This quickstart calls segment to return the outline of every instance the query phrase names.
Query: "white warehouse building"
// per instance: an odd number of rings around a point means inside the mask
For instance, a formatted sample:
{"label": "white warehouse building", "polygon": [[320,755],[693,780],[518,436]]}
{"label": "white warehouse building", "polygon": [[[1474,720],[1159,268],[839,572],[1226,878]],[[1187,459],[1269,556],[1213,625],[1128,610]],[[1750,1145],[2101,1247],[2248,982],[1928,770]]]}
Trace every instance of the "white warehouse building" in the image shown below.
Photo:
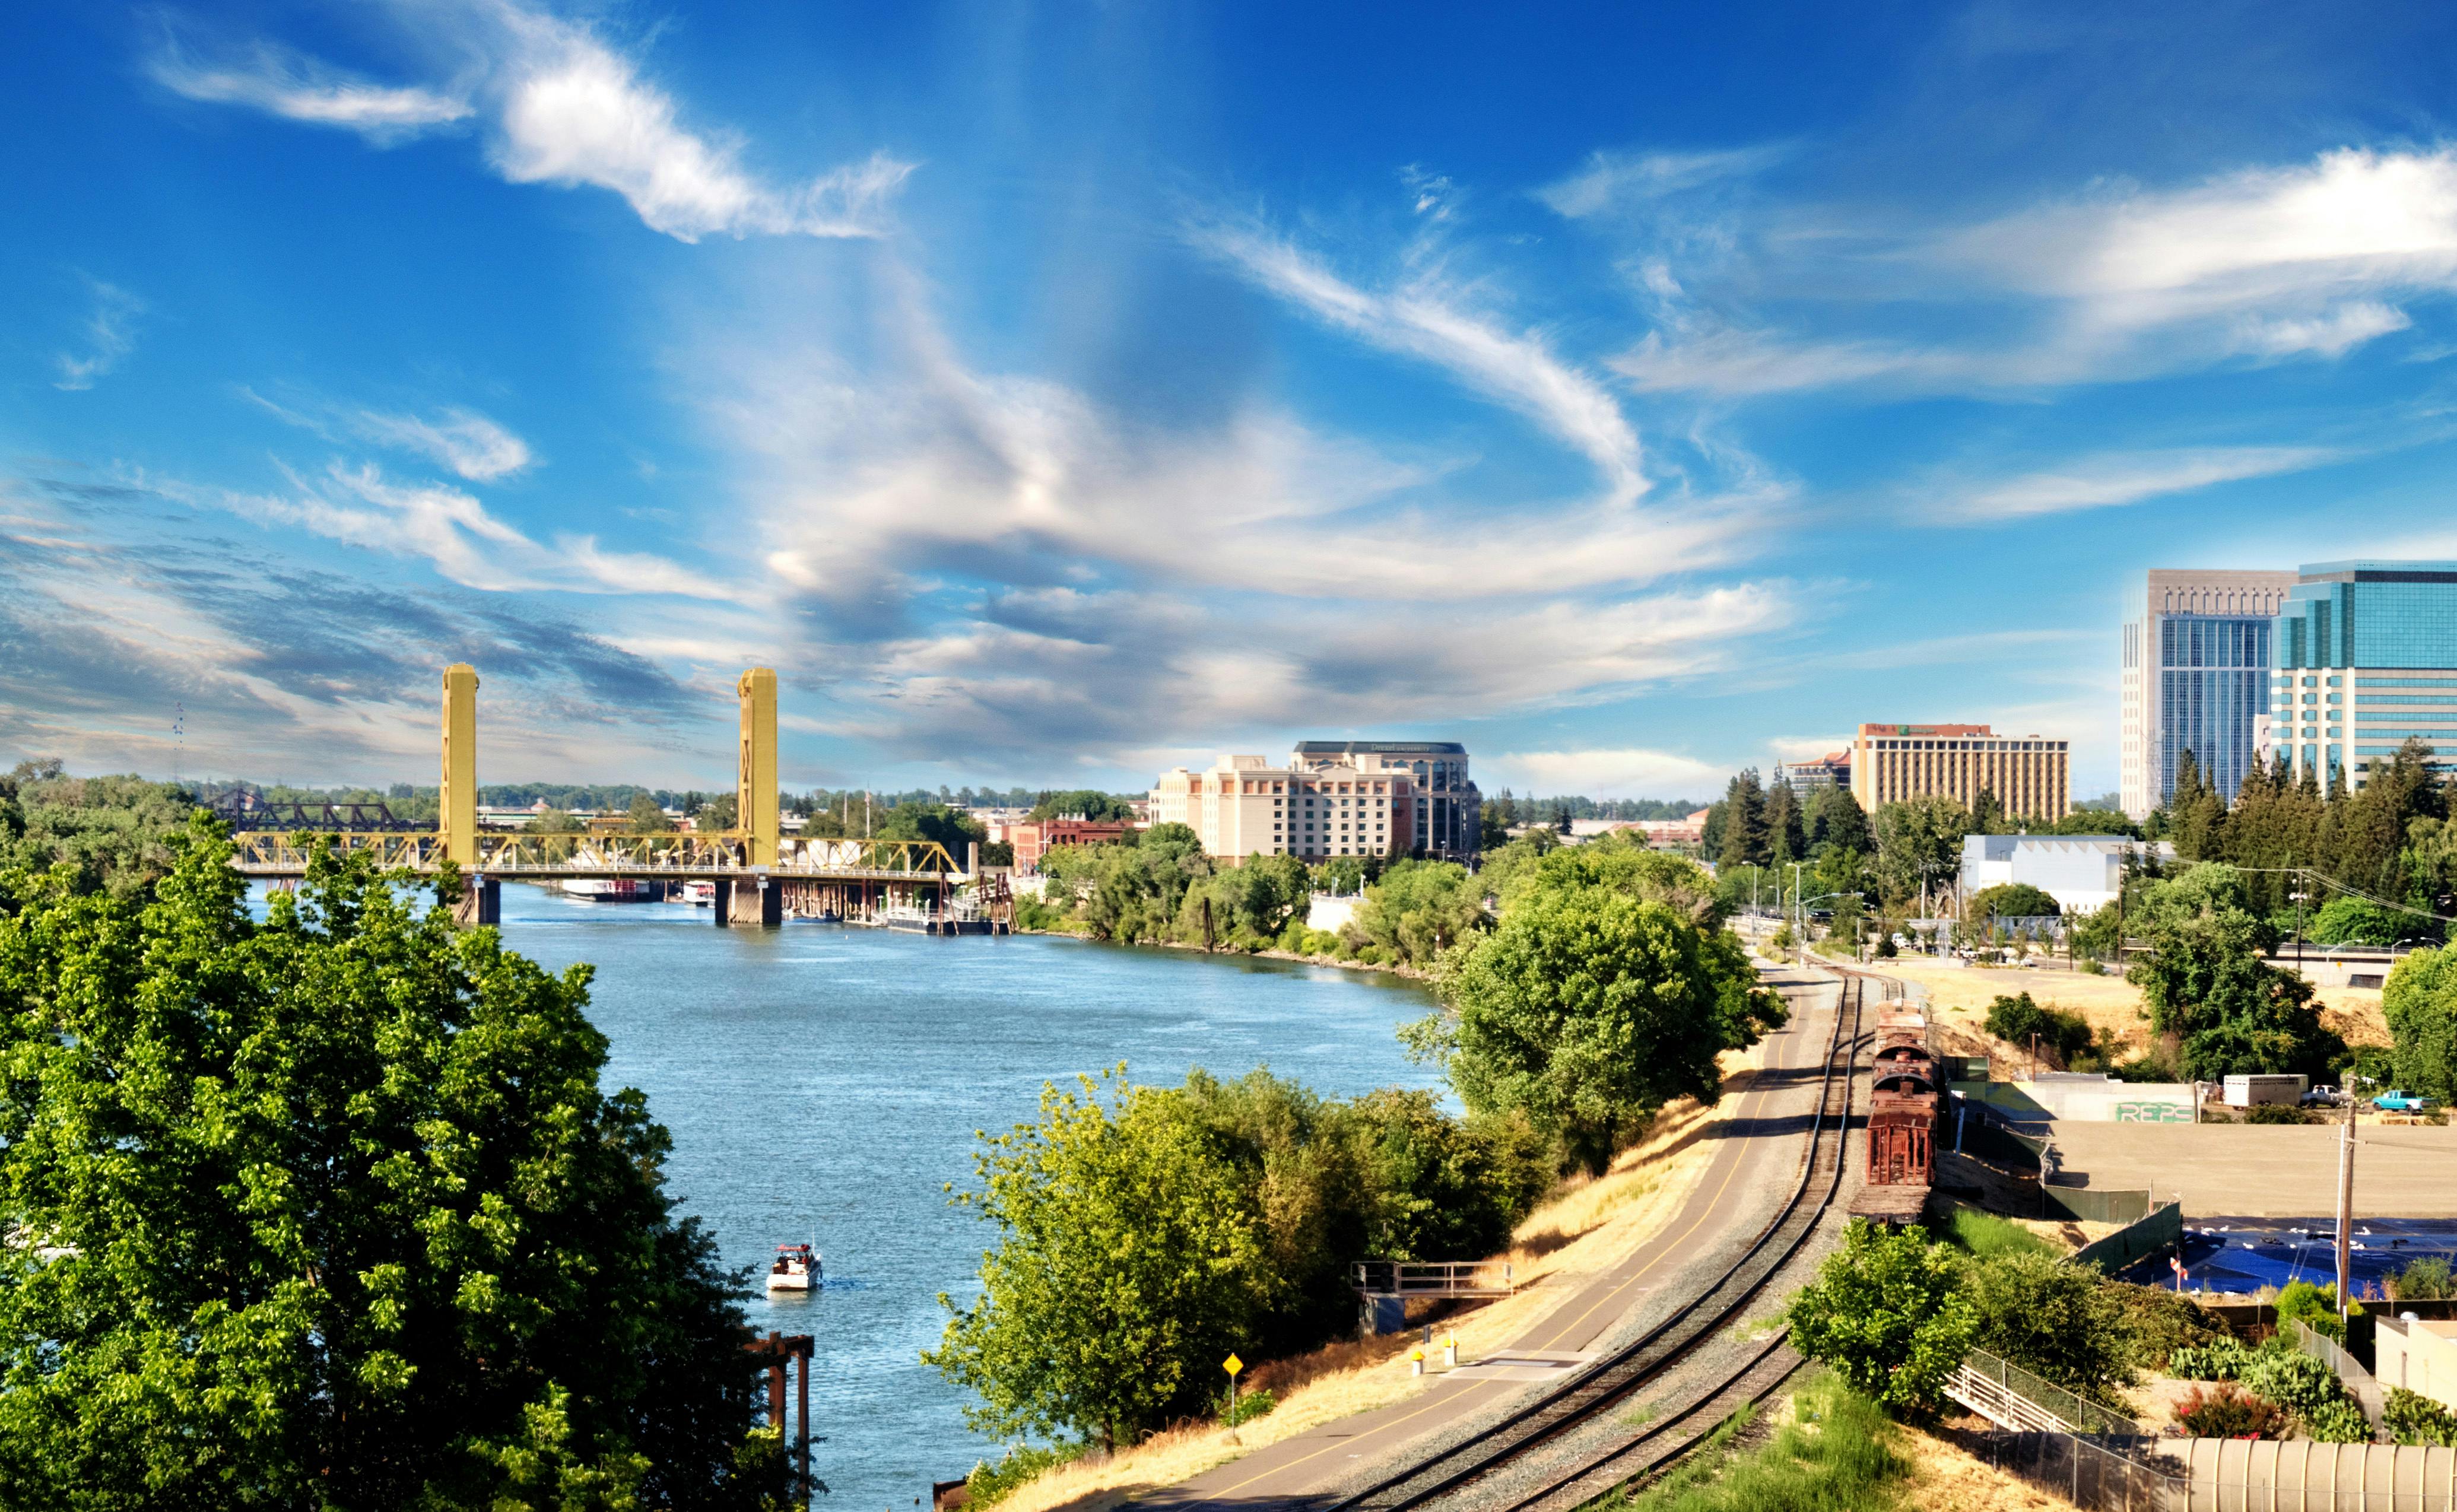
{"label": "white warehouse building", "polygon": [[2163,841],[2148,842],[2118,836],[1966,836],[1959,881],[1966,901],[1989,886],[2026,883],[2054,897],[2069,916],[2091,913],[2117,898],[2127,856],[2166,860],[2174,859],[2174,845]]}

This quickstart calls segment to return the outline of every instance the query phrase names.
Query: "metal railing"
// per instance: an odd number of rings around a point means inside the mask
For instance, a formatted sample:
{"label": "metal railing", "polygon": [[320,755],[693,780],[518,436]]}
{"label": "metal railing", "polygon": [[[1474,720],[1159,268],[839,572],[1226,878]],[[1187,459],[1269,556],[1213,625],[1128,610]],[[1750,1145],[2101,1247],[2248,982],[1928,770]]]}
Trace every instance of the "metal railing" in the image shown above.
{"label": "metal railing", "polygon": [[1947,1380],[1947,1395],[2002,1428],[2135,1437],[2141,1433],[2135,1419],[2073,1393],[1988,1352],[1973,1349]]}
{"label": "metal railing", "polygon": [[1515,1292],[1515,1270],[1509,1261],[1407,1262],[1365,1260],[1353,1263],[1353,1289],[1369,1295],[1404,1296],[1464,1296],[1507,1295]]}

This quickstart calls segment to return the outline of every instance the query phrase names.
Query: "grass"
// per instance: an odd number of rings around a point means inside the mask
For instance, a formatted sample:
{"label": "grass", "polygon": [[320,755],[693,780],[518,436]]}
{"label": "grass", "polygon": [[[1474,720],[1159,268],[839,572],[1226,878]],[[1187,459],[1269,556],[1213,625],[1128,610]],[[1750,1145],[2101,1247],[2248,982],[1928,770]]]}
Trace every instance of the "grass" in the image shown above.
{"label": "grass", "polygon": [[1990,1258],[2000,1254],[2033,1253],[2054,1255],[2060,1253],[2057,1248],[2012,1220],[1967,1207],[1957,1207],[1942,1237],[1978,1258]]}
{"label": "grass", "polygon": [[1671,1474],[1634,1494],[1616,1493],[1593,1504],[1600,1512],[1787,1512],[1788,1508],[1884,1512],[1902,1506],[1914,1473],[1913,1460],[1903,1452],[1900,1432],[1875,1405],[1848,1391],[1833,1377],[1820,1375],[1802,1387],[1793,1399],[1793,1413],[1762,1444],[1745,1444],[1756,1414],[1747,1408],[1726,1420]]}

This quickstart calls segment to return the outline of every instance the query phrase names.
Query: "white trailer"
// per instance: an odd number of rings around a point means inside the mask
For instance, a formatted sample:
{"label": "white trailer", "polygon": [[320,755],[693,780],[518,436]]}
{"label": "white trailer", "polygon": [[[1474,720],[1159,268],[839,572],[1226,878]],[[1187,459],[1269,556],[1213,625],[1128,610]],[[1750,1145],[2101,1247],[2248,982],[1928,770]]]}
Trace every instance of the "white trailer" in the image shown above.
{"label": "white trailer", "polygon": [[2272,1104],[2298,1106],[2308,1087],[2308,1078],[2301,1074],[2225,1075],[2222,1084],[2222,1102],[2226,1107],[2239,1108]]}

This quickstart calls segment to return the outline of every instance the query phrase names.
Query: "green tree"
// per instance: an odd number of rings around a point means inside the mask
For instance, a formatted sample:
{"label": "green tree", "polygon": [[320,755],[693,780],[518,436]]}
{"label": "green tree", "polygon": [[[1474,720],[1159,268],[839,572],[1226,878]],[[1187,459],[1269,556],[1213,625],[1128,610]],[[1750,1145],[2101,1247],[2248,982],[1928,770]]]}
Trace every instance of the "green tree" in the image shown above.
{"label": "green tree", "polygon": [[987,826],[964,813],[938,803],[900,803],[877,822],[873,832],[876,839],[890,840],[929,841],[939,844],[959,868],[967,865],[970,843],[986,839]]}
{"label": "green tree", "polygon": [[1442,1059],[1464,1103],[1478,1114],[1522,1111],[1539,1128],[1559,1132],[1573,1159],[1593,1172],[1604,1170],[1621,1139],[1638,1130],[1668,1100],[1686,1095],[1711,1105],[1721,1095],[1720,1052],[1747,1046],[1785,1017],[1779,1000],[1761,986],[1737,939],[1701,929],[1669,907],[1590,885],[1544,889],[1509,908],[1496,929],[1447,962],[1436,988],[1449,1012],[1411,1026],[1412,1047]]}
{"label": "green tree", "polygon": [[1748,767],[1731,778],[1723,805],[1724,810],[1717,853],[1719,865],[1765,865],[1770,860],[1770,841],[1765,814],[1765,797],[1756,769]]}
{"label": "green tree", "polygon": [[1767,791],[1765,808],[1769,864],[1781,866],[1807,860],[1808,848],[1803,814],[1788,780],[1778,778]]}
{"label": "green tree", "polygon": [[2186,1075],[2206,1080],[2236,1073],[2297,1072],[2322,1078],[2345,1046],[2322,1025],[2309,983],[2261,959],[2275,943],[2275,930],[2246,910],[2240,878],[2233,867],[2206,863],[2144,888],[2137,916],[2149,952],[2130,966],[2127,978],[2142,988],[2153,1029],[2178,1039],[2179,1063]]}
{"label": "green tree", "polygon": [[676,827],[654,797],[644,793],[632,797],[628,812],[628,824],[631,833],[641,835],[671,833]]}
{"label": "green tree", "polygon": [[455,930],[448,879],[422,913],[412,880],[320,854],[297,895],[275,894],[258,923],[219,827],[200,817],[172,842],[173,866],[149,898],[77,893],[73,868],[0,876],[0,1217],[20,1236],[0,1268],[0,1503],[16,1506],[753,1506],[782,1490],[776,1461],[749,1451],[753,1377],[742,1350],[739,1289],[694,1223],[675,1218],[658,1171],[669,1144],[637,1092],[600,1090],[608,1043],[585,1019],[588,967],[552,976],[501,947],[494,929]]}
{"label": "green tree", "polygon": [[2382,1003],[2392,1040],[2393,1079],[2401,1086],[2446,1105],[2457,1098],[2457,949],[2417,949],[2398,962],[2385,984]]}
{"label": "green tree", "polygon": [[1541,889],[1578,886],[1599,887],[1643,901],[1663,903],[1704,929],[1721,928],[1726,908],[1716,878],[1688,857],[1654,851],[1622,834],[1611,834],[1580,846],[1557,848],[1531,858],[1503,880],[1496,895],[1504,910]]}
{"label": "green tree", "polygon": [[1177,1099],[1125,1084],[1123,1065],[1103,1085],[1084,1077],[1080,1093],[1044,1087],[1039,1120],[985,1139],[976,1161],[980,1188],[954,1196],[997,1229],[996,1247],[982,1258],[981,1296],[967,1308],[940,1297],[953,1315],[940,1344],[923,1359],[981,1398],[965,1415],[977,1428],[1004,1437],[1073,1433],[1110,1448],[1129,1441],[1206,1404],[1220,1358],[1244,1341],[1266,1300],[1262,1217],[1227,1154]]}
{"label": "green tree", "polygon": [[0,866],[71,867],[72,885],[81,891],[108,890],[119,896],[138,896],[170,870],[174,843],[196,804],[181,788],[131,776],[67,777],[56,759],[22,762],[0,782]]}
{"label": "green tree", "polygon": [[1981,922],[1999,918],[2054,918],[2061,915],[2061,906],[2053,896],[2030,884],[2003,883],[1987,888],[1972,897],[1967,911],[1972,921]]}
{"label": "green tree", "polygon": [[1959,871],[1963,839],[1972,828],[1971,814],[1956,800],[1947,797],[1932,796],[1882,804],[1871,820],[1877,846],[1876,873],[1887,901],[1904,904],[1919,898],[1923,889],[1950,885]]}
{"label": "green tree", "polygon": [[1043,792],[1026,817],[1035,821],[1060,818],[1081,818],[1091,820],[1113,821],[1131,820],[1135,812],[1127,800],[1101,791],[1084,789]]}
{"label": "green tree", "polygon": [[2408,912],[2341,895],[2330,898],[2309,920],[2308,938],[2323,944],[2354,943],[2385,946],[2405,942],[2422,934],[2426,938],[2439,938],[2442,932],[2436,922]]}
{"label": "green tree", "polygon": [[1825,1260],[1816,1280],[1796,1294],[1787,1311],[1791,1344],[1804,1355],[1826,1362],[1852,1388],[1896,1413],[1919,1416],[1940,1404],[1944,1381],[1966,1355],[1979,1325],[1975,1309],[1960,1292],[1961,1268],[1953,1253],[1914,1226],[1891,1233],[1856,1217],[1848,1225],[1843,1247]]}
{"label": "green tree", "polygon": [[2002,1252],[1985,1260],[1969,1263],[1961,1288],[1978,1321],[1972,1343],[2085,1397],[2112,1404],[2117,1391],[2132,1384],[2136,1346],[2125,1307],[2096,1268],[2073,1265],[2060,1256],[2025,1250]]}
{"label": "green tree", "polygon": [[1348,928],[1353,937],[1383,948],[1398,963],[1419,967],[1430,966],[1441,951],[1460,942],[1487,923],[1480,891],[1464,868],[1451,862],[1402,860],[1388,866],[1379,880],[1369,887]]}
{"label": "green tree", "polygon": [[1816,790],[1807,808],[1808,823],[1807,839],[1812,848],[1829,847],[1865,856],[1875,852],[1875,842],[1867,815],[1848,785],[1839,784]]}
{"label": "green tree", "polygon": [[2219,860],[2226,857],[2227,815],[2225,799],[2206,780],[2192,750],[2179,752],[2173,794],[2167,804],[2170,833],[2179,857],[2186,861]]}
{"label": "green tree", "polygon": [[729,793],[711,797],[700,802],[692,811],[692,817],[699,833],[718,833],[733,829],[737,823],[737,795]]}

